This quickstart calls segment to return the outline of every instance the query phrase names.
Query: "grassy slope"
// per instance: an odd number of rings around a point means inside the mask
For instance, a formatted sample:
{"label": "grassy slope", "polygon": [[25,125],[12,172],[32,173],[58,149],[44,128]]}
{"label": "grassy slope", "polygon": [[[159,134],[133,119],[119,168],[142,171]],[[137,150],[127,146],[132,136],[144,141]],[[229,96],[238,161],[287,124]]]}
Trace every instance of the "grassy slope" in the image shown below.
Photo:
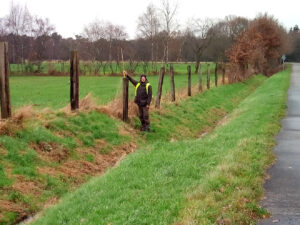
{"label": "grassy slope", "polygon": [[258,197],[261,193],[264,171],[271,159],[271,148],[274,143],[273,136],[279,129],[279,118],[283,115],[289,78],[289,72],[284,72],[270,78],[252,94],[244,100],[241,104],[227,119],[224,124],[202,139],[172,142],[160,141],[146,146],[128,157],[116,168],[112,169],[101,178],[95,178],[74,192],[64,197],[60,204],[50,208],[35,224],[169,224],[178,221],[189,224],[214,224],[219,219],[233,224],[247,222],[257,213],[261,212],[256,203]]}
{"label": "grassy slope", "polygon": [[[69,191],[80,183],[87,181],[90,175],[94,175],[98,171],[89,171],[82,174],[75,174],[76,170],[81,171],[74,163],[78,160],[82,160],[93,164],[96,158],[104,152],[109,152],[115,147],[128,142],[132,141],[130,137],[119,134],[119,128],[123,126],[121,121],[115,120],[105,115],[94,112],[80,113],[75,116],[68,116],[63,113],[51,114],[47,114],[44,118],[40,116],[38,121],[35,117],[19,127],[14,124],[8,126],[8,134],[0,136],[0,201],[9,201],[11,205],[10,211],[0,205],[0,224],[10,224],[19,219],[20,216],[32,213],[40,209],[47,200],[60,196]],[[58,168],[63,168],[67,163],[74,166],[72,174],[65,173]],[[51,169],[56,171],[56,175],[38,172],[44,168],[51,173]],[[20,205],[22,210],[13,211]],[[25,186],[21,189],[16,187],[21,185]],[[98,140],[101,140],[101,144],[96,144]],[[99,173],[102,166],[100,165],[98,169]],[[33,187],[26,187],[28,185],[33,185]],[[86,152],[80,150],[85,148]]]}
{"label": "grassy slope", "polygon": [[195,138],[199,137],[199,132],[203,133],[209,131],[223,117],[234,109],[238,104],[264,81],[265,77],[261,76],[257,76],[256,78],[248,80],[244,83],[238,83],[230,85],[222,86],[210,90],[187,99],[179,104],[163,104],[163,111],[156,111],[151,114],[151,128],[153,132],[147,133],[146,136],[148,141],[158,141],[179,140]]}

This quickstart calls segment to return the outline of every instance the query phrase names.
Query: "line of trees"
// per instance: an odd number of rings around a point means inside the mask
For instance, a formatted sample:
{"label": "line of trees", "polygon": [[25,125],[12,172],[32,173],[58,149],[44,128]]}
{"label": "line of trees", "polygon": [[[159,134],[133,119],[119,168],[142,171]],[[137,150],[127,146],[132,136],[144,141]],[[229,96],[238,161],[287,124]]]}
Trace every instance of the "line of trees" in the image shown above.
{"label": "line of trees", "polygon": [[[113,61],[119,64],[122,58],[121,53],[121,48],[124,53],[124,59],[132,63],[136,61],[153,62],[163,62],[167,64],[170,61],[196,61],[196,72],[198,72],[200,61],[235,61],[233,55],[238,48],[232,49],[237,40],[241,40],[241,35],[248,32],[255,20],[251,21],[244,17],[228,16],[220,20],[193,18],[184,26],[177,23],[177,14],[178,6],[170,3],[168,0],[162,0],[160,7],[150,4],[137,19],[136,39],[129,40],[125,27],[107,21],[95,20],[85,26],[80,34],[76,35],[75,38],[64,38],[55,31],[55,26],[51,24],[48,19],[32,15],[27,7],[12,2],[8,15],[0,19],[0,41],[8,41],[10,46],[10,63],[24,63],[26,60],[39,63],[44,60],[68,60],[70,50],[77,49],[80,53],[80,58],[83,60],[106,62],[111,66]],[[291,60],[300,60],[299,54],[300,48],[299,42],[300,38],[299,28],[296,25],[288,34],[286,39],[281,41],[286,42],[290,41],[293,46],[290,51],[285,50]],[[283,28],[279,30],[281,37],[287,33]],[[228,52],[230,48],[231,54],[228,58]]]}

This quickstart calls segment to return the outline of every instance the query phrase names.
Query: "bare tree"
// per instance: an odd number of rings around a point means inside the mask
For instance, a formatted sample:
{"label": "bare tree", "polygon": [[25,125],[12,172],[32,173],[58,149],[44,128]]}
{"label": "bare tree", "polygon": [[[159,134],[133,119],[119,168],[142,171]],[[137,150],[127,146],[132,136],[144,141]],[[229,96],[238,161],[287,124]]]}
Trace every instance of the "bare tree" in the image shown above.
{"label": "bare tree", "polygon": [[[28,10],[27,5],[23,6],[19,4],[15,4],[14,2],[11,2],[10,10],[8,15],[5,19],[5,23],[7,31],[10,34],[14,34],[12,50],[12,57],[15,62],[16,55],[15,51],[16,52],[15,48],[17,47],[17,37],[20,36],[28,34],[31,28],[32,21],[32,17]],[[24,46],[23,39],[20,39],[21,57],[22,63],[24,59]]]}
{"label": "bare tree", "polygon": [[[116,56],[117,63],[119,60],[119,54],[122,40],[125,40],[128,36],[123,26],[113,24],[109,22],[104,21],[100,21],[96,19],[95,21],[91,23],[84,27],[83,33],[82,35],[87,38],[90,42],[94,43],[94,46],[98,56],[99,54],[100,56],[100,51],[103,51],[103,49],[108,43],[108,60],[112,70],[112,64],[113,56],[112,58],[113,51],[113,47],[117,48],[116,52],[117,58]],[[106,39],[106,42],[101,41]]]}
{"label": "bare tree", "polygon": [[236,16],[230,15],[225,17],[224,21],[227,27],[228,35],[233,41],[237,38],[238,35],[247,30],[249,24],[249,20],[247,18]]}
{"label": "bare tree", "polygon": [[2,37],[7,34],[7,31],[5,23],[6,23],[5,18],[0,18],[0,37]]}
{"label": "bare tree", "polygon": [[112,59],[112,45],[114,41],[117,43],[118,43],[118,40],[124,40],[126,39],[128,35],[125,31],[125,29],[124,27],[119,25],[115,25],[109,22],[107,22],[105,26],[105,39],[108,41],[109,45],[109,61],[111,65]]}
{"label": "bare tree", "polygon": [[10,10],[8,15],[6,18],[6,24],[8,32],[9,33],[17,35],[26,35],[30,31],[32,22],[32,17],[28,10],[27,5],[23,6],[19,4],[15,4],[14,2],[11,2]]}
{"label": "bare tree", "polygon": [[102,59],[101,55],[106,44],[105,40],[105,26],[106,22],[97,20],[96,18],[96,20],[89,24],[85,26],[83,31],[82,36],[88,39],[89,42],[88,47],[89,45],[88,49],[90,53],[93,60],[97,59],[101,61],[102,61]]}
{"label": "bare tree", "polygon": [[36,16],[34,18],[33,16],[33,21],[32,25],[31,34],[35,37],[45,36],[49,36],[55,31],[55,27],[51,24],[48,18],[42,19],[44,18],[40,18]]}
{"label": "bare tree", "polygon": [[146,39],[150,40],[151,44],[151,58],[152,64],[153,66],[154,58],[154,48],[155,40],[159,31],[160,25],[159,18],[157,12],[157,10],[153,4],[149,4],[146,10],[146,12],[141,15],[138,19],[137,31],[139,36]]}
{"label": "bare tree", "polygon": [[166,64],[168,63],[169,59],[169,42],[173,34],[174,35],[175,34],[179,26],[176,20],[176,16],[178,7],[178,4],[172,5],[170,4],[169,0],[162,0],[161,13],[162,13],[163,23],[162,23],[165,35],[164,46],[164,60]]}
{"label": "bare tree", "polygon": [[196,71],[194,72],[198,73],[199,65],[200,65],[200,61],[205,49],[208,48],[208,47],[212,40],[214,33],[212,28],[214,23],[212,19],[206,19],[203,20],[199,19],[193,19],[188,26],[187,33],[188,37],[187,39],[188,43],[192,46],[192,49],[194,53],[196,62]]}
{"label": "bare tree", "polygon": [[85,26],[83,31],[82,35],[87,38],[92,42],[100,40],[101,38],[105,38],[105,27],[104,29],[105,22],[103,21],[99,21],[97,18],[95,21]]}

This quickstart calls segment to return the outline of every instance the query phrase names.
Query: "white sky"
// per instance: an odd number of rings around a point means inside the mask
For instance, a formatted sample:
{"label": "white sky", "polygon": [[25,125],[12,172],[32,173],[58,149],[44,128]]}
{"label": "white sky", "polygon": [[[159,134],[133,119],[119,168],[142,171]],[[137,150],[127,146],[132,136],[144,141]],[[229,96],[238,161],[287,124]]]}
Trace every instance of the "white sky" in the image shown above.
{"label": "white sky", "polygon": [[[123,25],[131,38],[135,37],[137,21],[138,16],[144,12],[150,2],[157,6],[161,6],[161,0],[70,0],[14,0],[15,3],[27,4],[29,10],[32,14],[50,18],[51,23],[55,25],[56,31],[64,37],[73,37],[77,34],[80,34],[84,26],[97,18],[100,20],[106,20],[116,24]],[[266,12],[271,15],[274,15],[286,28],[290,28],[296,24],[300,25],[300,0],[294,0],[282,1],[276,0],[210,0],[170,0],[171,4],[178,2],[178,11],[177,18],[179,23],[184,26],[190,17],[203,18],[209,17],[212,18],[222,18],[228,15],[234,15],[243,16],[249,18],[254,18],[257,14]],[[12,0],[1,0],[0,5],[0,17],[7,15]]]}

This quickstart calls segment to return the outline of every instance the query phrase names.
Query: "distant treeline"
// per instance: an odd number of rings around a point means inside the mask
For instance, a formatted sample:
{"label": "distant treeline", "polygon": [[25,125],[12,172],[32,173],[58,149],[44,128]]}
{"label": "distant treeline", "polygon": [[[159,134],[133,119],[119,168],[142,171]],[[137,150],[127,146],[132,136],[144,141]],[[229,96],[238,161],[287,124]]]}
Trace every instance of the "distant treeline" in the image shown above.
{"label": "distant treeline", "polygon": [[[192,61],[196,62],[195,72],[198,72],[198,66],[201,61],[230,61],[232,60],[241,61],[238,54],[234,56],[232,49],[237,40],[246,33],[250,24],[255,24],[256,19],[252,20],[243,17],[229,16],[219,20],[192,18],[189,23],[181,26],[176,22],[177,5],[173,5],[167,1],[163,1],[160,7],[150,4],[140,16],[137,21],[136,39],[129,40],[125,27],[105,21],[96,20],[86,25],[81,33],[72,38],[64,38],[55,31],[55,26],[47,19],[32,15],[26,7],[12,2],[10,9],[7,15],[0,19],[0,41],[7,41],[9,44],[9,59],[10,63],[24,63],[27,61],[39,63],[46,60],[68,60],[71,50],[77,49],[80,55],[80,59],[100,62],[115,62],[118,66],[123,59],[134,65],[134,62],[183,62]],[[300,35],[298,26],[297,25],[289,30],[289,32],[284,29],[280,31],[286,34],[284,41],[288,47],[280,50],[278,54],[286,53],[288,61],[300,61]],[[270,21],[275,20],[274,24],[278,24],[277,20],[266,15],[261,15],[256,18],[265,17]],[[244,59],[243,64],[248,63]],[[180,27],[186,27],[181,30]]]}

